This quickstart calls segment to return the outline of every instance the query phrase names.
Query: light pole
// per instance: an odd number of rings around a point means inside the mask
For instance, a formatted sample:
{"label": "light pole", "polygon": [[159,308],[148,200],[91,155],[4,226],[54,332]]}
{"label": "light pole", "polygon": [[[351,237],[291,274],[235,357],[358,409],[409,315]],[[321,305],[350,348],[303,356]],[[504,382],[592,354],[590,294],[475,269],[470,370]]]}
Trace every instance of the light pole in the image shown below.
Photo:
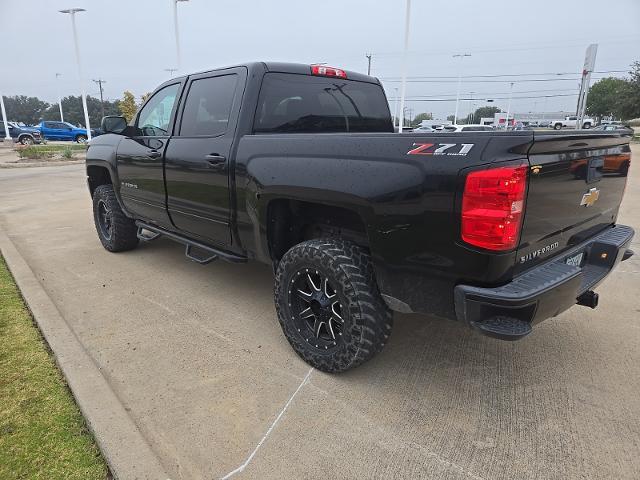
{"label": "light pole", "polygon": [[505,122],[505,130],[508,130],[509,120],[510,110],[511,106],[512,92],[514,83],[512,81],[510,84],[510,90],[508,103],[507,114]]}
{"label": "light pole", "polygon": [[[460,65],[458,77],[457,93],[456,100],[456,104],[454,118],[454,125],[457,124],[458,113],[459,109],[459,103],[460,91],[462,75],[462,66]],[[460,58],[461,62],[464,57],[470,57],[472,54],[465,53],[463,54],[457,54],[453,55],[453,58]]]}
{"label": "light pole", "polygon": [[11,141],[11,137],[10,137],[8,125],[3,97],[0,93],[0,109],[4,126],[5,134],[4,140],[7,141]]}
{"label": "light pole", "polygon": [[398,95],[399,95],[398,91],[398,87],[395,87],[395,96],[394,115],[395,113],[394,128],[396,125],[398,121],[399,123],[399,100]]}
{"label": "light pole", "polygon": [[189,0],[171,0],[172,4],[173,11],[174,29],[175,36],[176,54],[176,60],[177,60],[176,64],[177,70],[181,70],[181,56],[179,36],[179,31],[177,10],[177,6],[178,2],[185,2]]}
{"label": "light pole", "polygon": [[63,111],[61,101],[60,89],[59,87],[58,78],[63,75],[59,73],[55,73],[56,81],[56,85],[58,100],[60,119],[61,122],[64,122]]}
{"label": "light pole", "polygon": [[371,71],[371,66],[372,54],[366,54],[365,56],[368,60],[367,75],[370,75]]}
{"label": "light pole", "polygon": [[406,0],[406,16],[405,21],[404,44],[401,91],[400,106],[400,111],[399,128],[398,132],[402,134],[404,123],[404,115],[406,91],[406,87],[407,65],[408,61],[407,57],[409,38],[410,20],[411,0]]}
{"label": "light pole", "polygon": [[470,112],[468,118],[467,123],[474,123],[474,108],[475,106],[473,96],[475,92],[469,92],[470,96]]}
{"label": "light pole", "polygon": [[82,100],[86,130],[87,132],[87,140],[91,141],[91,132],[88,113],[84,81],[81,63],[78,38],[76,29],[75,16],[76,13],[86,11],[85,9],[79,8],[73,8],[58,11],[61,13],[69,14],[71,18],[76,58],[79,78],[80,79]]}

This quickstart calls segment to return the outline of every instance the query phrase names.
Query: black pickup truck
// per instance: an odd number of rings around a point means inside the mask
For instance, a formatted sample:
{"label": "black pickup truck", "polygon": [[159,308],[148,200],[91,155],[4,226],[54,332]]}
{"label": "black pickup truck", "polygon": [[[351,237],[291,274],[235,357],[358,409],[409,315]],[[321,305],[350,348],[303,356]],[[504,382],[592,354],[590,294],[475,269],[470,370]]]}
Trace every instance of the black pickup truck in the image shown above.
{"label": "black pickup truck", "polygon": [[457,320],[493,337],[514,341],[530,333],[533,325],[578,304],[596,308],[598,297],[593,290],[619,262],[631,257],[632,228],[615,224],[630,165],[629,137],[616,132],[518,132],[394,133],[387,100],[377,78],[325,66],[273,63],[253,63],[185,76],[165,82],[153,93],[128,126],[122,117],[105,117],[102,126],[106,134],[89,142],[86,165],[97,233],[105,249],[116,252],[135,248],[139,242],[164,236],[185,244],[187,258],[203,264],[219,259],[235,262],[254,260],[274,265],[276,311],[287,339],[302,358],[322,371],[337,372],[359,365],[381,350],[391,333],[393,312],[421,312]]}

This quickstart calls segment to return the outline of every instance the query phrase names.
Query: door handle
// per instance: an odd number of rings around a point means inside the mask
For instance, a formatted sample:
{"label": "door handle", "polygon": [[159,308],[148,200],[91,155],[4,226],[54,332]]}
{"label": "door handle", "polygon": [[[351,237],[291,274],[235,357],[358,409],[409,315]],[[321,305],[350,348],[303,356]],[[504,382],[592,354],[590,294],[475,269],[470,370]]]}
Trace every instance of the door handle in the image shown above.
{"label": "door handle", "polygon": [[149,157],[154,159],[158,158],[162,156],[162,153],[156,150],[151,150],[148,154]]}
{"label": "door handle", "polygon": [[218,166],[225,163],[227,158],[223,156],[216,153],[212,153],[212,154],[205,155],[208,162],[211,166]]}

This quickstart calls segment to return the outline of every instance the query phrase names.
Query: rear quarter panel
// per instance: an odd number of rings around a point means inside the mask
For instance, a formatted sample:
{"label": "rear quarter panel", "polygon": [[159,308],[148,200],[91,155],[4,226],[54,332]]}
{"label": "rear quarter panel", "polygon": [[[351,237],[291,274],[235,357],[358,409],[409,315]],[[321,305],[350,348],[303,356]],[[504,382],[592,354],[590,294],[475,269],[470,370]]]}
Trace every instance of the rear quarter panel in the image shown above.
{"label": "rear quarter panel", "polygon": [[[271,200],[285,198],[348,208],[358,213],[365,224],[379,286],[383,294],[402,300],[414,311],[426,311],[453,318],[453,285],[462,279],[493,282],[509,276],[515,253],[489,257],[458,243],[459,216],[455,214],[460,171],[468,167],[525,157],[531,137],[530,133],[501,135],[491,132],[463,132],[451,134],[308,134],[248,135],[241,138],[237,151],[235,175],[238,235],[243,247],[265,262],[270,262],[266,232],[267,207]],[[429,154],[439,145],[455,144],[443,155]],[[466,155],[455,155],[462,143],[473,144]],[[435,145],[415,154],[407,154],[424,143]]]}

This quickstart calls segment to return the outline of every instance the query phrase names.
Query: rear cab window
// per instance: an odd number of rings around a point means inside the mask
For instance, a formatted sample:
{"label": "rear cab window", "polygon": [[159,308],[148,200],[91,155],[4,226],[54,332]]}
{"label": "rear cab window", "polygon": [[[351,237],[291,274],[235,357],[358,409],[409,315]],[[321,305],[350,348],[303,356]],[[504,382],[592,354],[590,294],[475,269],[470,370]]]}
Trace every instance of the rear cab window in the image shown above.
{"label": "rear cab window", "polygon": [[260,92],[254,125],[254,133],[325,133],[348,132],[394,132],[389,109],[382,87],[377,84],[332,77],[323,77],[297,74],[271,73],[265,74]]}

